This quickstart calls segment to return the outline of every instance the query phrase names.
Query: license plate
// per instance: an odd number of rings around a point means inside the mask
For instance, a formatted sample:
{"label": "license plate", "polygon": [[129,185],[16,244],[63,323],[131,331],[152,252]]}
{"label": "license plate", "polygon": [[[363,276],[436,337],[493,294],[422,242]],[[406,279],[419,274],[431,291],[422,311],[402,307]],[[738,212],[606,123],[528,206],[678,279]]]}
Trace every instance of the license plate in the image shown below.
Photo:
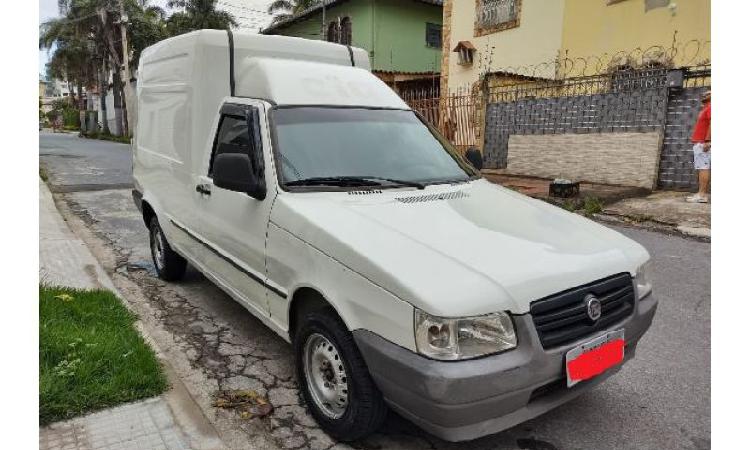
{"label": "license plate", "polygon": [[624,330],[617,330],[608,333],[572,349],[567,352],[565,357],[566,361],[567,387],[571,387],[582,381],[592,378],[604,372],[608,369],[622,362],[624,358],[624,349],[625,345],[624,334]]}

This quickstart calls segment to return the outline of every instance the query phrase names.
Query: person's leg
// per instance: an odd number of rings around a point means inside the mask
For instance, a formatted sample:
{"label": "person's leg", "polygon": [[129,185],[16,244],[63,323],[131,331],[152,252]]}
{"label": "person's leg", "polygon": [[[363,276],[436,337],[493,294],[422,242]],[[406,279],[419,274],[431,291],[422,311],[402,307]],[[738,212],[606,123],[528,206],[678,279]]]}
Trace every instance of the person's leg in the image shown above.
{"label": "person's leg", "polygon": [[699,170],[699,190],[698,194],[702,197],[708,199],[708,193],[710,181],[710,169],[705,169],[703,170]]}
{"label": "person's leg", "polygon": [[705,157],[704,147],[702,143],[697,143],[693,145],[694,163],[694,167],[697,173],[699,189],[698,193],[691,195],[685,199],[689,202],[694,203],[702,201],[706,197],[703,193],[703,179],[705,176],[702,172],[706,172]]}

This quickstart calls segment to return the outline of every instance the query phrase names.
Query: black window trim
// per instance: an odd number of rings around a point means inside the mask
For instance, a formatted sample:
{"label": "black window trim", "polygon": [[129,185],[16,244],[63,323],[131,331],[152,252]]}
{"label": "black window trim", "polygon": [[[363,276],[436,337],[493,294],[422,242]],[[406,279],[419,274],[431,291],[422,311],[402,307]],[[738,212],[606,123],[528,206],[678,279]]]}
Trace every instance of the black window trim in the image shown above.
{"label": "black window trim", "polygon": [[248,141],[252,144],[248,147],[247,152],[253,163],[259,166],[260,175],[264,174],[264,166],[262,142],[260,124],[259,108],[255,105],[228,102],[223,104],[220,110],[220,117],[219,122],[215,131],[213,143],[207,171],[207,177],[213,179],[213,164],[218,148],[218,141],[222,125],[226,117],[230,117],[244,121],[247,128],[247,132],[250,133],[252,124],[252,134],[248,134]]}
{"label": "black window trim", "polygon": [[[367,189],[360,186],[287,186],[283,179],[281,155],[279,151],[277,131],[274,121],[275,110],[301,108],[357,109],[370,110],[408,111],[414,113],[417,117],[443,146],[452,158],[461,166],[467,169],[468,180],[464,181],[456,181],[455,184],[461,184],[483,178],[466,158],[461,155],[450,142],[441,135],[438,130],[429,123],[419,112],[406,108],[347,105],[315,104],[301,104],[299,105],[273,105],[268,111],[267,121],[270,128],[271,144],[273,160],[276,168],[276,178],[279,189],[285,192],[295,193],[318,192],[341,192],[356,191]],[[443,184],[450,184],[444,181],[425,182],[424,186]],[[403,188],[403,186],[394,186],[394,188]],[[378,189],[386,188],[379,185]]]}

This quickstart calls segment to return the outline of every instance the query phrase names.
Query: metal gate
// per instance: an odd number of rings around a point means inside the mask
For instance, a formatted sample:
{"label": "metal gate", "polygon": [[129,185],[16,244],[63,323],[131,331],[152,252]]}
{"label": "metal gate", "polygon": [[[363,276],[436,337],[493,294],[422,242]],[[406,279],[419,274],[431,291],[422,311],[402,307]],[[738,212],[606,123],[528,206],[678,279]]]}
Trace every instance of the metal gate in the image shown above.
{"label": "metal gate", "polygon": [[685,77],[682,89],[670,89],[668,96],[667,111],[658,178],[658,187],[666,189],[693,190],[697,189],[697,178],[694,170],[691,137],[696,120],[701,108],[700,96],[710,88],[710,68],[699,68],[685,72]]}

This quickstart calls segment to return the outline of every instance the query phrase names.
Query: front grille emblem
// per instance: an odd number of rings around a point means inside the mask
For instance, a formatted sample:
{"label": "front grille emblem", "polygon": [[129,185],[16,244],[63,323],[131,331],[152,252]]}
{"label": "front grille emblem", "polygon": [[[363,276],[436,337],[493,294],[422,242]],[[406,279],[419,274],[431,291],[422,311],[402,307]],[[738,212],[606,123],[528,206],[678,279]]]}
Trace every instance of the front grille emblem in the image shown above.
{"label": "front grille emblem", "polygon": [[602,311],[601,303],[599,299],[592,294],[588,294],[584,299],[586,307],[586,311],[589,318],[593,321],[597,321],[601,317]]}

